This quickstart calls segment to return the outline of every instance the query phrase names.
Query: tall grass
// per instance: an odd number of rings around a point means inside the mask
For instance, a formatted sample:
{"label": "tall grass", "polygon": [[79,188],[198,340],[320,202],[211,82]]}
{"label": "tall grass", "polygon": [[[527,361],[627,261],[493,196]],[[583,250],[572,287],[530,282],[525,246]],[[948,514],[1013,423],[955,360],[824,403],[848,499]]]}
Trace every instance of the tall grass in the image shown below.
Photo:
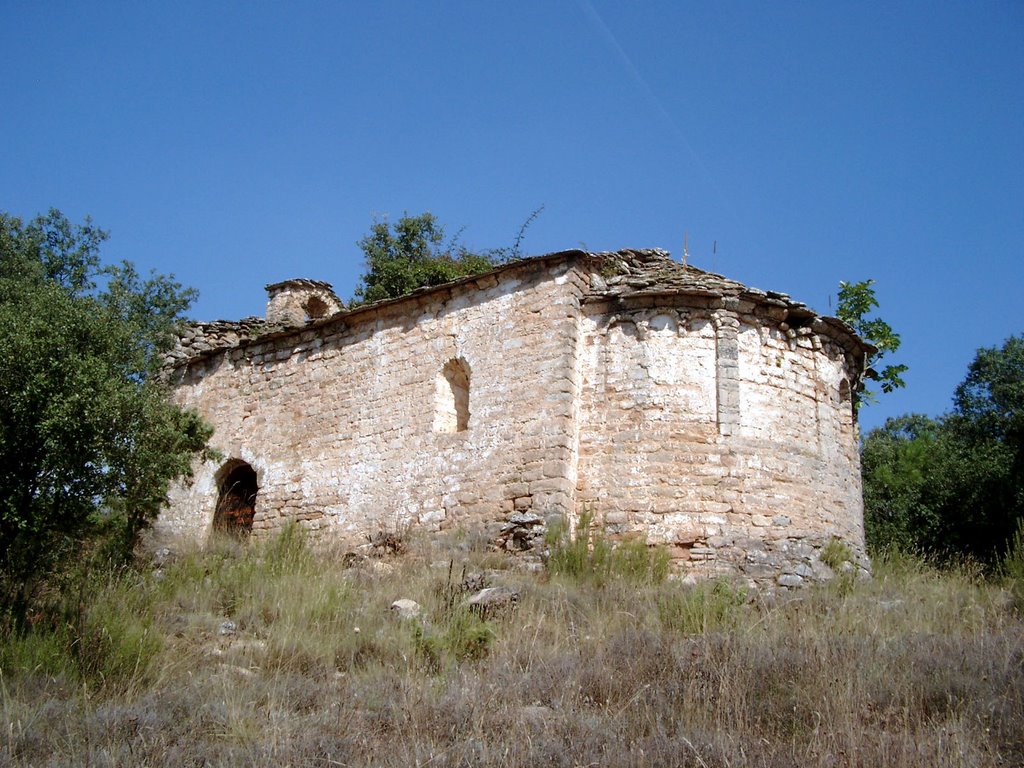
{"label": "tall grass", "polygon": [[551,574],[602,585],[611,579],[623,579],[635,584],[656,584],[664,581],[669,574],[670,557],[666,549],[660,546],[649,546],[644,538],[629,538],[616,544],[612,542],[596,524],[592,512],[585,510],[580,515],[575,531],[571,535],[566,524],[557,522],[549,526],[546,536],[549,551],[547,567]]}
{"label": "tall grass", "polygon": [[[81,632],[39,625],[23,637],[7,638],[0,650],[0,765],[374,765],[993,766],[1024,765],[1024,623],[1008,583],[987,582],[972,570],[938,571],[910,557],[877,561],[872,581],[818,587],[777,599],[724,580],[690,587],[655,575],[649,565],[593,568],[594,539],[573,554],[584,567],[541,576],[510,570],[478,572],[482,561],[454,546],[441,568],[437,551],[414,551],[386,563],[344,568],[339,553],[312,551],[296,528],[273,541],[246,546],[224,541],[203,552],[185,552],[166,565],[104,575],[81,612]],[[465,606],[465,596],[482,581],[514,588],[521,597],[515,608],[483,618]],[[400,596],[421,603],[421,617],[404,621],[388,608]]]}

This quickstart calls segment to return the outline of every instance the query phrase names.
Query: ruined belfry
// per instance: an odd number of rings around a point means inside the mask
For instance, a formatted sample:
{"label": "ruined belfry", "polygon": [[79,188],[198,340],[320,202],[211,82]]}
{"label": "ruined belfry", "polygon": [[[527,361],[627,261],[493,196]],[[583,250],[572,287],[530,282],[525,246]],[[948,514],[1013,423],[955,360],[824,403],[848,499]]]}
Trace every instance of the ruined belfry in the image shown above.
{"label": "ruined belfry", "polygon": [[192,324],[165,363],[178,403],[198,410],[215,428],[212,444],[223,458],[197,466],[194,482],[174,488],[156,531],[202,541],[217,527],[263,535],[295,520],[317,537],[357,545],[383,530],[480,531],[498,548],[530,553],[543,546],[542,530],[556,517],[573,522],[586,510],[610,537],[640,536],[668,548],[677,567],[703,577],[727,573],[790,587],[828,574],[820,550],[835,538],[863,559],[863,509],[854,400],[870,349],[849,327],[779,293],[761,291],[678,262],[659,249],[595,254],[574,250],[525,259],[398,299],[346,308],[323,281],[291,280],[270,285],[267,318]]}

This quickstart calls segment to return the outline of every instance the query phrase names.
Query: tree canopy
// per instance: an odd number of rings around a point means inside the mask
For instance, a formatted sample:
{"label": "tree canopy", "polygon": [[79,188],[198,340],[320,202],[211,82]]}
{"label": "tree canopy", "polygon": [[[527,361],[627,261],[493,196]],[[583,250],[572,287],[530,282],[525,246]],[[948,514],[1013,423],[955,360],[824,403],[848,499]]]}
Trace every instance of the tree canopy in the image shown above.
{"label": "tree canopy", "polygon": [[367,270],[355,292],[358,301],[370,302],[403,296],[420,287],[439,285],[455,279],[485,271],[495,265],[496,259],[492,254],[472,252],[457,243],[457,238],[446,243],[444,228],[433,214],[426,212],[416,216],[403,215],[393,226],[387,220],[375,221],[369,234],[357,243],[365,254]]}
{"label": "tree canopy", "polygon": [[980,348],[963,382],[955,390],[953,411],[937,420],[915,414],[892,419],[865,437],[862,454],[865,498],[865,525],[869,548],[877,550],[888,547],[920,551],[948,560],[968,556],[984,563],[995,563],[1005,553],[1024,513],[1024,336],[1012,336],[999,348]]}
{"label": "tree canopy", "polygon": [[474,251],[459,242],[460,231],[446,241],[444,227],[432,213],[426,212],[416,216],[405,214],[392,225],[386,219],[375,221],[369,234],[357,243],[366,259],[366,271],[355,291],[355,304],[404,296],[419,288],[438,285],[489,270],[499,264],[522,257],[521,247],[527,230],[545,208],[542,204],[530,214],[521,225],[511,246]]}
{"label": "tree canopy", "polygon": [[34,588],[61,559],[103,533],[121,553],[128,551],[137,532],[156,516],[172,479],[189,472],[193,457],[205,447],[211,431],[196,414],[176,408],[158,374],[162,354],[173,343],[176,328],[195,295],[169,277],[155,274],[143,279],[131,264],[103,265],[98,250],[108,235],[87,220],[76,227],[55,209],[28,222],[0,212],[0,593],[10,616],[22,612]]}

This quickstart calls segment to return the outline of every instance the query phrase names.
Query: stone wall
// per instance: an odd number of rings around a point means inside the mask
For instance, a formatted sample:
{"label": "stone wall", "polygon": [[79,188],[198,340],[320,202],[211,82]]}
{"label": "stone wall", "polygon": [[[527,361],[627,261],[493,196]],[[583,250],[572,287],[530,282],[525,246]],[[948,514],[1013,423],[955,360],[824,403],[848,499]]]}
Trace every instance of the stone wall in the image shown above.
{"label": "stone wall", "polygon": [[[586,511],[612,537],[636,536],[667,546],[678,567],[698,576],[733,573],[790,587],[829,574],[818,556],[832,537],[842,539],[865,566],[857,428],[850,394],[858,387],[865,347],[842,322],[816,315],[800,303],[673,262],[660,250],[594,255],[575,251],[529,260],[400,299],[317,317],[292,317],[293,327],[256,321],[196,325],[167,360],[179,403],[196,408],[215,428],[213,442],[223,461],[199,466],[193,484],[175,488],[157,530],[205,540],[229,471],[247,465],[257,473],[253,535],[264,535],[293,519],[315,534],[354,546],[383,531],[479,529],[495,544],[513,550],[540,545],[545,522],[557,515],[575,521]],[[293,310],[314,293],[334,296],[326,283],[290,280],[267,288]]]}
{"label": "stone wall", "polygon": [[714,329],[708,311],[647,308],[610,314],[606,304],[589,305],[585,332],[578,477],[578,504],[606,524],[613,535],[640,534],[653,543],[671,544],[675,558],[690,559],[690,548],[725,523],[718,485],[727,473],[717,441],[716,349]]}
{"label": "stone wall", "polygon": [[[410,526],[431,530],[483,526],[497,536],[510,517],[570,512],[572,504],[570,425],[576,396],[571,375],[579,301],[579,280],[566,262],[515,269],[413,299],[372,308],[290,334],[277,334],[206,356],[176,371],[178,402],[196,409],[216,427],[212,443],[229,459],[240,459],[256,469],[259,487],[253,531],[257,536],[295,519],[313,532],[328,532],[354,544],[379,531],[394,531]],[[202,540],[212,524],[217,495],[216,465],[200,466],[192,486],[176,488],[158,528]],[[437,430],[438,378],[451,360],[463,361],[469,372],[469,428],[461,431]]]}
{"label": "stone wall", "polygon": [[266,312],[266,320],[269,325],[285,327],[297,327],[335,314],[343,309],[342,303],[334,293],[330,284],[324,282],[304,279],[291,279],[266,286],[268,297]]}
{"label": "stone wall", "polygon": [[183,330],[174,347],[164,357],[163,363],[168,369],[187,364],[190,360],[246,343],[268,332],[270,328],[263,318],[250,317],[239,321],[217,321],[191,324]]}
{"label": "stone wall", "polygon": [[588,305],[583,344],[577,512],[587,511],[615,537],[642,536],[652,543],[667,545],[678,566],[703,576],[738,572],[758,581],[780,578],[786,586],[827,575],[819,560],[820,550],[833,537],[841,539],[863,560],[862,506],[856,431],[850,399],[847,354],[836,343],[805,328],[795,331],[751,303],[677,297],[674,303],[649,298],[627,305],[599,301]]}

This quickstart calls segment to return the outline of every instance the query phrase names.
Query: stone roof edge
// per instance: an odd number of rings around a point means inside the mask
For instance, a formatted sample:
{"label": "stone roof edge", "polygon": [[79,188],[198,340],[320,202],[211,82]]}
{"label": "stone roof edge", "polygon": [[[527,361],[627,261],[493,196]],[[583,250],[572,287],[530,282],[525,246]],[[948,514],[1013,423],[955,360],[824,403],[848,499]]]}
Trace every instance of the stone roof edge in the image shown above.
{"label": "stone roof edge", "polygon": [[[402,296],[342,309],[335,313],[300,326],[277,328],[270,326],[261,318],[251,317],[236,321],[189,322],[186,327],[241,332],[238,343],[215,347],[166,364],[169,369],[175,369],[196,360],[212,356],[226,350],[303,333],[434,293],[458,287],[528,265],[555,262],[572,258],[590,261],[599,264],[622,253],[654,252],[662,249],[621,249],[617,251],[590,252],[579,249],[570,249],[534,256],[521,258],[502,263],[487,271],[463,277],[435,286],[422,287]],[[734,295],[702,288],[675,288],[645,292],[639,291],[617,296],[592,295],[587,301],[622,301],[629,298],[690,295],[711,298],[725,298],[730,295],[762,305],[779,307],[803,316],[816,332],[824,332],[849,352],[858,351],[866,357],[876,351],[875,347],[857,335],[853,328],[838,318],[820,315],[806,305],[790,298],[788,294],[752,288],[720,275],[689,266],[700,273],[736,284],[740,289]],[[267,289],[301,281],[331,287],[327,282],[301,279],[269,284]]]}
{"label": "stone roof edge", "polygon": [[[706,287],[669,287],[636,290],[620,294],[610,294],[594,293],[585,300],[594,303],[605,301],[622,302],[632,298],[636,299],[675,296],[690,296],[725,300],[731,298],[752,302],[758,306],[786,309],[788,317],[799,318],[801,325],[809,326],[814,333],[823,334],[836,341],[845,351],[862,355],[865,359],[877,351],[876,347],[858,335],[850,325],[837,317],[820,314],[804,303],[794,300],[789,294],[748,286],[725,276],[688,264],[685,269],[695,271],[706,277],[720,279],[737,287],[735,292],[727,292]],[[601,260],[627,253],[635,253],[639,251],[660,252],[668,256],[668,251],[656,249],[624,249],[614,252],[584,253],[585,256]],[[681,267],[682,263],[672,262]]]}
{"label": "stone roof edge", "polygon": [[[197,329],[221,332],[232,332],[241,335],[237,343],[225,344],[171,360],[165,356],[165,368],[171,370],[187,365],[192,362],[211,357],[229,349],[238,348],[295,335],[347,320],[352,317],[373,312],[436,292],[448,290],[514,269],[532,264],[545,263],[594,255],[578,249],[570,249],[562,251],[510,260],[484,272],[477,273],[434,286],[424,286],[400,297],[390,298],[346,308],[300,326],[276,327],[257,317],[250,317],[237,321],[220,320],[212,321],[191,321],[185,324],[185,329]],[[302,281],[315,285],[321,281],[300,279],[283,281],[266,286],[267,291],[288,284],[298,284]],[[248,332],[259,330],[264,331],[253,335]]]}
{"label": "stone roof edge", "polygon": [[847,351],[860,351],[866,356],[876,353],[878,348],[859,336],[853,328],[837,317],[819,314],[803,303],[787,299],[774,298],[779,294],[754,288],[749,288],[736,294],[729,294],[705,288],[673,288],[641,291],[618,295],[593,294],[586,299],[587,304],[603,302],[622,303],[632,299],[637,299],[679,296],[690,296],[723,301],[733,298],[743,301],[749,301],[757,305],[775,307],[788,310],[788,317],[799,318],[802,325],[809,325],[815,333],[822,333],[836,340]]}
{"label": "stone roof edge", "polygon": [[325,290],[334,295],[333,287],[330,283],[323,281],[305,278],[292,278],[265,285],[265,290],[269,292],[290,286],[311,287]]}
{"label": "stone roof edge", "polygon": [[236,320],[229,320],[221,319],[209,321],[187,321],[182,325],[186,328],[192,328],[234,330],[250,328],[255,330],[267,327],[267,324],[264,318],[257,316],[250,316]]}
{"label": "stone roof edge", "polygon": [[[358,305],[331,316],[332,320],[342,313],[347,317],[365,310],[377,309],[401,303],[413,297],[420,297],[435,292],[465,285],[519,267],[531,264],[555,261],[576,257],[584,257],[593,255],[578,249],[571,249],[541,255],[521,258],[502,263],[486,271],[463,277],[434,286],[424,286],[400,297],[385,299],[370,303]],[[313,327],[319,323],[312,323],[305,328]]]}

